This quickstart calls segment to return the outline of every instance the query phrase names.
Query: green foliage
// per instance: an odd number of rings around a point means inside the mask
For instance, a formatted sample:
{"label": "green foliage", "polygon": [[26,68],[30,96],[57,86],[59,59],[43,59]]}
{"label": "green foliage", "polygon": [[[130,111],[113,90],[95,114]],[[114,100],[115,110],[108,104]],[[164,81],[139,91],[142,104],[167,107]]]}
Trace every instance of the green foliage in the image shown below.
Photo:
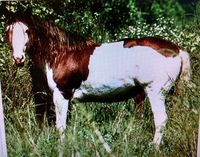
{"label": "green foliage", "polygon": [[181,20],[179,19],[183,17],[185,13],[182,7],[178,1],[174,0],[165,0],[161,2],[162,1],[156,1],[154,0],[152,5],[151,7],[151,11],[154,17],[158,17],[157,18],[162,16],[167,17],[172,17],[177,20]]}
{"label": "green foliage", "polygon": [[[32,9],[33,13],[47,20],[50,20],[62,28],[66,30],[79,32],[84,35],[93,38],[100,42],[106,38],[118,39],[118,35],[121,31],[129,26],[134,26],[141,22],[145,22],[148,26],[149,25],[160,22],[157,20],[160,18],[169,18],[173,17],[176,22],[181,22],[181,20],[184,16],[184,11],[182,5],[178,1],[172,0],[167,0],[163,1],[155,0],[146,1],[128,0],[127,1],[121,0],[114,0],[108,1],[104,0],[88,1],[84,0],[82,1],[78,0],[68,1],[70,0],[58,1],[49,1],[38,1],[37,3],[33,1],[24,2],[14,1],[10,2],[6,6],[9,10],[14,12],[17,10],[24,10],[28,8]],[[2,2],[0,3],[4,4],[7,2]]]}

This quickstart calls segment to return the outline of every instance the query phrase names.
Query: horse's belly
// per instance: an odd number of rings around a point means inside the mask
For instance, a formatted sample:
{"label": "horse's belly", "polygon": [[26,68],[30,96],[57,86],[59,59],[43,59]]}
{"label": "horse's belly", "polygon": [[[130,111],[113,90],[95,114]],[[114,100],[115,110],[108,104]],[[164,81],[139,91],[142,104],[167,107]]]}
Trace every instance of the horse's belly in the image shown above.
{"label": "horse's belly", "polygon": [[111,83],[110,85],[106,84],[88,84],[83,83],[80,88],[75,91],[74,95],[74,99],[82,102],[86,102],[90,101],[97,102],[106,102],[121,101],[126,100],[132,97],[133,97],[134,94],[136,90],[135,89],[134,84],[115,84]]}

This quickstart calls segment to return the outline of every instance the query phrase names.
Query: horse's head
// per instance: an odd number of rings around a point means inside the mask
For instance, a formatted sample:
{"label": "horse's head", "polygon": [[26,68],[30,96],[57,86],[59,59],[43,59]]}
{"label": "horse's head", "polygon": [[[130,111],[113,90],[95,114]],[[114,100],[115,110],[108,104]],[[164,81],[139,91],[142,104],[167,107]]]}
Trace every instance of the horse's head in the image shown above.
{"label": "horse's head", "polygon": [[29,39],[28,38],[28,31],[27,33],[28,28],[27,25],[19,21],[17,21],[8,25],[6,29],[6,33],[7,35],[8,41],[10,44],[12,48],[13,62],[18,66],[22,66],[25,60],[25,53],[27,44]]}

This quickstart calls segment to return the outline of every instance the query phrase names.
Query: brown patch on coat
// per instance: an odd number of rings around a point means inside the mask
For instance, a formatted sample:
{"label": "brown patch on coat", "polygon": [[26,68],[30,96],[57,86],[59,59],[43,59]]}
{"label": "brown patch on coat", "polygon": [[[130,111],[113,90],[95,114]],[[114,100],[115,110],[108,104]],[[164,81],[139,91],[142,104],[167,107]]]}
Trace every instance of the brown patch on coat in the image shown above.
{"label": "brown patch on coat", "polygon": [[179,50],[182,49],[177,45],[167,40],[155,37],[144,37],[146,38],[134,39],[126,39],[122,40],[124,41],[124,47],[126,48],[130,48],[136,46],[148,46],[152,48],[158,52],[166,57],[173,57],[179,54]]}

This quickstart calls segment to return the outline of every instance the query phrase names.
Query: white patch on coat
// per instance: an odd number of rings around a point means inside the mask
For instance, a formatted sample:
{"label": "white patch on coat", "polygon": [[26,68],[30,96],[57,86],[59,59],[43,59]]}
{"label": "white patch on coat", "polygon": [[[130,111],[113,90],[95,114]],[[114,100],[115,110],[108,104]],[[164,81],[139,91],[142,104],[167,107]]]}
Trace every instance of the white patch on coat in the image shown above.
{"label": "white patch on coat", "polygon": [[22,62],[24,61],[25,57],[25,52],[24,52],[26,48],[26,44],[28,41],[28,34],[26,32],[28,29],[28,27],[24,24],[21,22],[17,22],[13,25],[12,40],[13,55],[14,59],[20,58],[19,59],[23,58]]}
{"label": "white patch on coat", "polygon": [[135,85],[135,79],[142,84],[149,84],[153,82],[161,82],[158,84],[167,84],[168,81],[172,82],[176,79],[179,74],[181,65],[181,57],[166,57],[158,53],[150,47],[141,46],[137,46],[130,48],[123,48],[123,42],[115,42],[113,43],[103,44],[99,47],[96,48],[93,54],[90,59],[89,66],[89,75],[86,81],[83,82],[79,89],[76,90],[74,94],[74,99],[78,99],[80,100],[88,95],[98,96],[110,94],[116,95],[123,88],[124,92],[131,87]]}
{"label": "white patch on coat", "polygon": [[47,82],[49,87],[52,92],[56,89],[54,88],[57,88],[57,86],[53,78],[53,70],[48,66],[50,65],[46,64],[45,69],[47,80]]}

